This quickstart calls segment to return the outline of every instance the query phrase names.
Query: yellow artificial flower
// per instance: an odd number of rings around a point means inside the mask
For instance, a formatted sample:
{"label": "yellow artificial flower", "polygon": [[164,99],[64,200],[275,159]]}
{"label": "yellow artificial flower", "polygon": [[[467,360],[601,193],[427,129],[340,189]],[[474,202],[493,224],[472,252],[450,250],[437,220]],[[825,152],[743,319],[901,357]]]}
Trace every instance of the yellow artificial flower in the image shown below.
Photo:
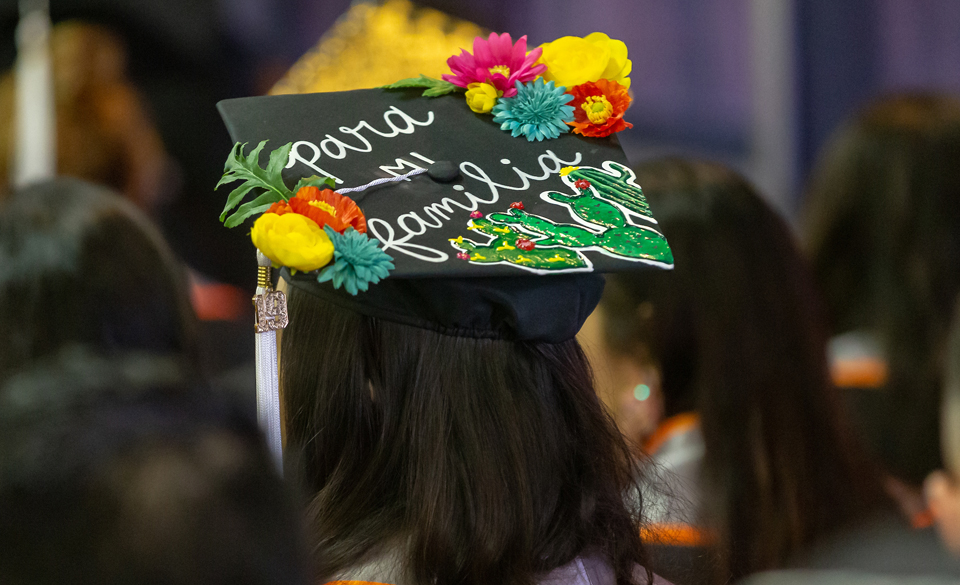
{"label": "yellow artificial flower", "polygon": [[503,91],[498,91],[493,84],[475,82],[468,84],[467,88],[466,97],[467,103],[472,111],[483,114],[490,113],[497,101],[497,99],[503,95]]}
{"label": "yellow artificial flower", "polygon": [[318,269],[326,265],[331,261],[334,249],[330,238],[314,221],[302,215],[291,213],[280,215],[273,213],[264,213],[255,223],[251,231],[251,237],[255,246],[275,264],[306,272]]}
{"label": "yellow artificial flower", "polygon": [[544,81],[554,81],[556,86],[563,86],[568,90],[577,85],[602,79],[613,80],[628,89],[630,84],[629,75],[632,69],[632,63],[627,57],[627,47],[622,41],[612,39],[604,33],[596,32],[583,38],[567,36],[541,46],[543,50],[539,63],[545,64],[548,68],[543,74]]}

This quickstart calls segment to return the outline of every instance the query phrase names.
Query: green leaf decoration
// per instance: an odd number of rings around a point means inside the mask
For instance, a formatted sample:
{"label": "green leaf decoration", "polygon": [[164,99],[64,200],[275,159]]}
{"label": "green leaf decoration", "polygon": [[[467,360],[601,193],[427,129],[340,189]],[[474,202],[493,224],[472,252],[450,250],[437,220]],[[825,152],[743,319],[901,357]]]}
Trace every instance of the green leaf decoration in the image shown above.
{"label": "green leaf decoration", "polygon": [[[252,215],[265,211],[270,205],[281,200],[287,200],[294,195],[284,184],[281,173],[286,164],[293,144],[289,143],[271,152],[266,170],[260,167],[259,157],[267,141],[263,141],[246,156],[242,155],[247,143],[237,143],[232,150],[225,164],[223,176],[215,187],[236,181],[244,182],[230,193],[220,219],[228,227],[235,227]],[[250,202],[240,205],[246,196],[254,189],[265,190]],[[236,208],[235,212],[227,218],[227,213]]]}
{"label": "green leaf decoration", "polygon": [[465,89],[446,81],[428,77],[422,74],[418,77],[404,79],[388,85],[381,86],[381,89],[423,88],[426,90],[422,93],[422,97],[437,97],[458,91],[462,91]]}
{"label": "green leaf decoration", "polygon": [[331,189],[335,187],[335,183],[333,179],[328,177],[320,177],[315,175],[310,177],[300,179],[293,191],[294,194],[298,192],[302,187],[313,186],[322,189],[328,188]]}
{"label": "green leaf decoration", "polygon": [[422,95],[424,97],[437,97],[459,91],[464,91],[464,89],[452,83],[442,80],[436,80],[437,83],[424,91]]}

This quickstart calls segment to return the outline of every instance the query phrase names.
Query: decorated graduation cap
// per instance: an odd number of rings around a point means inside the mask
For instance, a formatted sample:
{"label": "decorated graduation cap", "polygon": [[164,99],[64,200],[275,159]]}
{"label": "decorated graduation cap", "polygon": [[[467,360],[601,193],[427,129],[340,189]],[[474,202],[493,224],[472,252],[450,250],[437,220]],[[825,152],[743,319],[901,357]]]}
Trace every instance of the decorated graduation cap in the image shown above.
{"label": "decorated graduation cap", "polygon": [[614,134],[630,125],[621,118],[629,102],[629,63],[623,43],[598,33],[584,38],[566,37],[528,52],[525,37],[514,42],[507,34],[475,39],[473,48],[447,60],[451,72],[438,79],[421,76],[376,89],[247,98],[223,101],[218,106],[236,145],[228,158],[221,184],[235,183],[221,218],[227,227],[248,226],[262,264],[258,294],[258,357],[261,418],[279,451],[279,409],[276,396],[276,353],[272,330],[287,324],[283,294],[270,290],[269,267],[282,267],[288,283],[345,310],[453,335],[551,342],[572,339],[599,299],[604,284],[600,273],[672,268],[672,255]]}

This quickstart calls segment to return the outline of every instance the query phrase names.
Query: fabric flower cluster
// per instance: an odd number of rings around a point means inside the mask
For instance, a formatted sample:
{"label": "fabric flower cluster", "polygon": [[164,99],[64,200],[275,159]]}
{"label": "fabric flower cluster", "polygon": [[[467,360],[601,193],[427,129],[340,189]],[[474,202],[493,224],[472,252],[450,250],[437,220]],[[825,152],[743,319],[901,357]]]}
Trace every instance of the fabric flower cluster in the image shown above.
{"label": "fabric flower cluster", "polygon": [[601,33],[593,33],[583,38],[566,36],[527,52],[526,35],[514,43],[508,33],[501,34],[491,33],[487,39],[478,36],[473,43],[473,54],[464,50],[446,60],[452,73],[441,76],[445,82],[466,89],[466,101],[472,111],[482,114],[492,114],[503,130],[531,141],[555,138],[571,129],[575,133],[592,137],[603,137],[633,126],[622,118],[632,100],[628,93],[632,63],[628,58],[626,44]]}
{"label": "fabric flower cluster", "polygon": [[256,220],[251,231],[251,237],[255,246],[276,265],[304,272],[311,272],[323,268],[318,277],[319,282],[333,281],[334,288],[344,288],[351,294],[368,290],[369,284],[376,283],[393,269],[392,259],[380,248],[377,240],[368,237],[365,216],[353,200],[329,189],[307,186],[299,189],[294,197],[276,202]]}

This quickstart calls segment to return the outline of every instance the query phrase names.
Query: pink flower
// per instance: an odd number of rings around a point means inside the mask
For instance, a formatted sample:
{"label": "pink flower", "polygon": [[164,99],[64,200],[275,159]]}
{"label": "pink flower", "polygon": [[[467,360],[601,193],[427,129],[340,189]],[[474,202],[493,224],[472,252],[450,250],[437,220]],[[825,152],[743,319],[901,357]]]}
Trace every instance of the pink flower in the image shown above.
{"label": "pink flower", "polygon": [[466,87],[472,83],[490,83],[506,97],[513,97],[517,92],[515,85],[517,81],[524,83],[534,79],[546,70],[546,65],[534,63],[540,58],[542,51],[539,47],[527,54],[527,37],[523,36],[514,44],[508,32],[498,36],[492,32],[486,41],[481,37],[475,37],[472,54],[462,49],[460,55],[453,55],[446,61],[453,74],[441,75],[444,80],[461,87]]}

